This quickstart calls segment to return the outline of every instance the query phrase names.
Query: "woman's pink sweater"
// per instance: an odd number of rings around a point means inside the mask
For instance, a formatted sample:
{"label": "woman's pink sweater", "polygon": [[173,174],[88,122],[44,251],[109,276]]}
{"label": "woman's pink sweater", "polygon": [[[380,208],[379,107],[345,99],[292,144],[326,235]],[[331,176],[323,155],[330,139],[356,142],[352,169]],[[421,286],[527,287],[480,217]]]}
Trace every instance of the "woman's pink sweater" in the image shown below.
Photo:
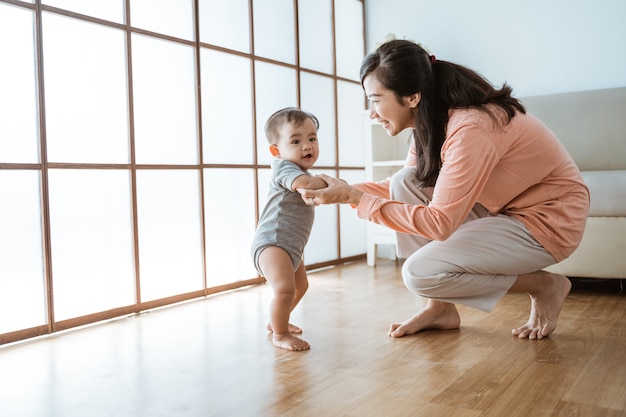
{"label": "woman's pink sweater", "polygon": [[[480,203],[493,215],[501,213],[515,217],[526,225],[537,241],[559,261],[570,255],[578,245],[584,230],[589,204],[589,192],[575,163],[553,133],[534,116],[518,113],[505,127],[498,127],[489,115],[476,109],[453,109],[450,113],[446,139],[441,150],[442,165],[430,205],[413,205],[389,199],[389,180],[373,183],[362,183],[354,186],[365,192],[357,208],[359,217],[407,234],[417,234],[433,240],[445,240],[462,224],[476,202]],[[415,166],[417,160],[413,143],[404,166]],[[499,108],[491,107],[497,115]]]}

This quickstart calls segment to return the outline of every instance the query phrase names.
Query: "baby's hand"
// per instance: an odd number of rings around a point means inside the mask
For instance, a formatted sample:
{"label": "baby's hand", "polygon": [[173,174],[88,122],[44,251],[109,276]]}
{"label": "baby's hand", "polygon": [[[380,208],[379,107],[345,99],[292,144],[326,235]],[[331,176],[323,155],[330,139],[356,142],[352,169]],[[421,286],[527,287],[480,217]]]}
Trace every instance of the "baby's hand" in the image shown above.
{"label": "baby's hand", "polygon": [[342,204],[347,203],[354,204],[358,204],[363,193],[360,191],[350,186],[345,180],[331,177],[325,174],[320,174],[318,177],[322,179],[328,186],[317,190],[305,189],[298,189],[305,203],[309,205],[330,204]]}
{"label": "baby's hand", "polygon": [[305,203],[306,204],[310,206],[316,206],[320,204],[318,203],[316,203],[316,201],[314,197],[306,197],[303,195],[301,195],[302,198]]}
{"label": "baby's hand", "polygon": [[316,201],[315,197],[317,196],[317,190],[313,189],[299,188],[297,188],[297,190],[301,195],[301,197],[305,203],[306,204],[310,206],[316,206],[320,204],[318,202],[316,205]]}

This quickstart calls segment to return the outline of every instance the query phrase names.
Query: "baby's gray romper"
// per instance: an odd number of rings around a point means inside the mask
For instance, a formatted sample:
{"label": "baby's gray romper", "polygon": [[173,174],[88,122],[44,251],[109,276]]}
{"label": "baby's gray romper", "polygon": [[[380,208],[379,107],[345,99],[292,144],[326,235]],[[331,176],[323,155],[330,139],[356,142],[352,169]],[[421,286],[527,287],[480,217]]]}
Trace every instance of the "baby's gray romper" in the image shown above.
{"label": "baby's gray romper", "polygon": [[308,240],[314,220],[314,206],[309,206],[305,204],[299,193],[291,188],[293,181],[299,176],[305,174],[310,176],[311,174],[294,163],[286,160],[276,159],[272,163],[272,178],[267,203],[262,212],[252,244],[251,251],[255,267],[259,273],[263,274],[258,263],[258,257],[262,250],[269,246],[276,246],[285,250],[290,255],[295,272],[300,265],[305,246]]}

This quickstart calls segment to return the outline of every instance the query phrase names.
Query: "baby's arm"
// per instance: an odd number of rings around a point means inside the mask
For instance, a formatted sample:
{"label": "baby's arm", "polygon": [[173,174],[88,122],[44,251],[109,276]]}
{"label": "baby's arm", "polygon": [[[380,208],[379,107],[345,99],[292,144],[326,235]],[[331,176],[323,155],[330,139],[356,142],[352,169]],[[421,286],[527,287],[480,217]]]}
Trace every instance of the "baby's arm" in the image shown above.
{"label": "baby's arm", "polygon": [[304,174],[297,177],[292,183],[292,188],[295,192],[299,188],[310,189],[319,189],[327,187],[327,183],[320,178],[315,176],[311,176]]}

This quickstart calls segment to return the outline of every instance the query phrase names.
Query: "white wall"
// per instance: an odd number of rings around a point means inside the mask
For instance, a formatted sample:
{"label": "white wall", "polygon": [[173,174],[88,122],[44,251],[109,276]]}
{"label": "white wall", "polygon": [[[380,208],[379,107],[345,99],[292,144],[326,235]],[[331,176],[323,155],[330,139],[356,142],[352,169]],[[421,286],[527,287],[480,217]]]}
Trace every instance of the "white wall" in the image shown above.
{"label": "white wall", "polygon": [[439,58],[467,66],[479,72],[495,84],[510,83],[517,97],[626,86],[626,0],[534,0],[514,1],[492,0],[365,0],[368,52],[389,33],[419,42]]}

